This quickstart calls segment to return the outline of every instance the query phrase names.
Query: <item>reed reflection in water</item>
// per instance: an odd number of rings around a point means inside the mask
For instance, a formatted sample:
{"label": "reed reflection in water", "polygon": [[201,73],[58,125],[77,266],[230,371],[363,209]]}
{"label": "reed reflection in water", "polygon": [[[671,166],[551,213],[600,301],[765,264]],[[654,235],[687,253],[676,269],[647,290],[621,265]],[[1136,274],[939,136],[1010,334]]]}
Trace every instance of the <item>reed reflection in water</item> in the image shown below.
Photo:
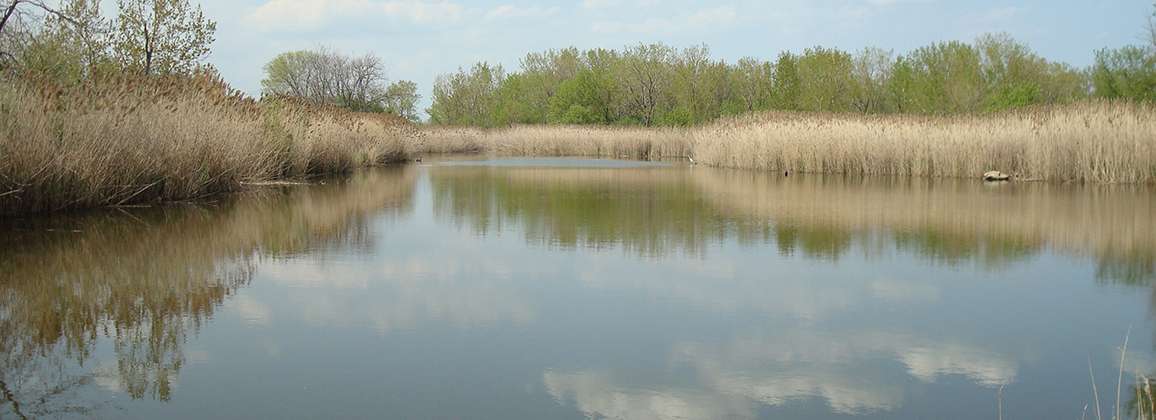
{"label": "reed reflection in water", "polygon": [[[973,181],[795,176],[694,167],[579,160],[430,161],[426,164],[362,172],[305,186],[267,187],[216,203],[107,211],[71,217],[4,220],[0,246],[0,386],[0,417],[235,417],[686,418],[982,417],[994,412],[994,393],[1006,386],[1009,409],[1020,417],[1078,416],[1087,387],[1086,363],[1091,355],[1102,390],[1114,386],[1114,348],[1131,322],[1139,332],[1151,329],[1154,193],[1142,187],[1085,187],[1042,184],[984,185]],[[1130,374],[1156,371],[1151,336],[1135,333],[1126,369]]]}
{"label": "reed reflection in water", "polygon": [[913,178],[869,178],[814,175],[786,177],[764,172],[702,168],[644,168],[628,169],[458,166],[437,169],[431,176],[438,215],[456,224],[469,226],[478,233],[499,232],[511,225],[522,226],[528,243],[564,248],[621,246],[640,255],[701,254],[707,244],[733,239],[752,246],[774,243],[782,254],[837,260],[859,242],[870,252],[885,252],[888,246],[915,252],[927,260],[951,265],[974,261],[989,268],[1008,265],[1049,249],[1097,260],[1097,275],[1106,281],[1147,285],[1156,269],[1156,189],[1144,186],[1080,186],[1037,183],[986,184],[968,180]]}
{"label": "reed reflection in water", "polygon": [[[413,168],[359,172],[348,179],[328,180],[326,185],[267,187],[214,203],[164,206],[160,208],[112,210],[71,217],[5,219],[0,246],[0,369],[1,413],[34,417],[84,413],[108,403],[110,396],[92,397],[104,390],[126,393],[134,399],[146,398],[164,401],[172,398],[174,382],[186,360],[182,348],[213,316],[218,307],[249,283],[257,260],[289,257],[331,247],[370,248],[374,239],[366,234],[368,222],[385,215],[409,212],[413,191]],[[116,365],[97,364],[98,342],[104,338],[111,342]]]}

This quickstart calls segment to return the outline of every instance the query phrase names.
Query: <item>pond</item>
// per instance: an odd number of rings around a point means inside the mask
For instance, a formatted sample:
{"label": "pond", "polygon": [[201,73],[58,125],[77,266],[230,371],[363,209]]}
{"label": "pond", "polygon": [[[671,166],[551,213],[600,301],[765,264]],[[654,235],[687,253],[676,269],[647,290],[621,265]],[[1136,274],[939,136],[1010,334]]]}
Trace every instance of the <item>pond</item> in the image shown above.
{"label": "pond", "polygon": [[571,159],[450,160],[368,170],[307,185],[265,186],[215,201],[105,210],[49,217],[8,217],[0,226],[0,418],[487,418],[500,419],[999,418],[1096,418],[1095,383],[1103,418],[1114,415],[1121,371],[1120,410],[1126,415],[1136,408],[1136,382],[1155,372],[1156,191],[1149,187],[982,183],[978,181],[790,175],[667,164]]}

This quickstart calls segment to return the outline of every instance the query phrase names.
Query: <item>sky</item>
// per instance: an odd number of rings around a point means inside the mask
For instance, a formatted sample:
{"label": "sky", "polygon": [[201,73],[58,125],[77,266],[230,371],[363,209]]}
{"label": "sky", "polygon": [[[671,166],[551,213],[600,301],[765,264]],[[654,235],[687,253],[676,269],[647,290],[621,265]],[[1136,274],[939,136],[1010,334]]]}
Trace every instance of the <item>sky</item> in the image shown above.
{"label": "sky", "polygon": [[200,0],[207,16],[218,21],[217,40],[208,59],[234,87],[257,96],[264,64],[281,52],[327,47],[349,54],[373,53],[383,60],[390,80],[412,80],[418,84],[425,109],[435,76],[483,61],[501,64],[508,70],[517,70],[519,59],[528,52],[571,46],[617,48],[642,42],[662,42],[679,48],[706,43],[714,56],[731,62],[747,56],[771,60],[783,50],[798,51],[816,45],[854,51],[871,45],[901,53],[936,41],[955,40],[971,41],[984,32],[1006,32],[1048,58],[1083,67],[1091,63],[1095,49],[1139,43],[1147,16],[1153,12],[1153,0],[1066,0],[1012,1],[990,0],[764,0],[696,1],[682,0]]}

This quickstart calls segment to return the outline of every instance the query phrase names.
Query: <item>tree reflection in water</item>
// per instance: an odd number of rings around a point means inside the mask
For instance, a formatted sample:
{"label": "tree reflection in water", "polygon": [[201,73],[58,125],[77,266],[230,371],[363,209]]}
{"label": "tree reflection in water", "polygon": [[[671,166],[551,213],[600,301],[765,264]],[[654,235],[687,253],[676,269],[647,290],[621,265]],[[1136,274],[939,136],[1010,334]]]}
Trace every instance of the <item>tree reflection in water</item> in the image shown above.
{"label": "tree reflection in water", "polygon": [[[170,400],[178,374],[186,361],[181,347],[207,323],[221,304],[250,282],[256,262],[263,258],[286,256],[331,246],[371,247],[368,222],[382,214],[409,210],[415,176],[412,167],[361,172],[340,181],[305,187],[275,187],[224,198],[223,202],[201,205],[174,205],[136,211],[112,210],[85,215],[5,220],[0,247],[0,377],[0,415],[7,411],[19,418],[92,411],[110,400],[99,390],[122,392],[136,399]],[[104,366],[97,356],[101,342],[110,342],[116,366]]]}
{"label": "tree reflection in water", "polygon": [[522,226],[528,243],[565,248],[581,247],[602,248],[618,245],[640,255],[656,257],[671,254],[701,255],[708,244],[731,238],[748,245],[775,244],[782,254],[837,261],[858,242],[872,252],[887,252],[884,245],[911,252],[928,261],[950,265],[973,262],[994,270],[1049,250],[1096,259],[1097,277],[1109,282],[1148,285],[1156,271],[1156,224],[1150,223],[1156,208],[1156,194],[1147,186],[1077,186],[1028,183],[993,186],[968,180],[946,180],[911,178],[866,178],[812,175],[786,178],[762,172],[698,168],[688,169],[638,168],[624,169],[456,166],[438,168],[430,173],[437,215],[457,225],[467,225],[481,234],[496,233],[512,225]]}

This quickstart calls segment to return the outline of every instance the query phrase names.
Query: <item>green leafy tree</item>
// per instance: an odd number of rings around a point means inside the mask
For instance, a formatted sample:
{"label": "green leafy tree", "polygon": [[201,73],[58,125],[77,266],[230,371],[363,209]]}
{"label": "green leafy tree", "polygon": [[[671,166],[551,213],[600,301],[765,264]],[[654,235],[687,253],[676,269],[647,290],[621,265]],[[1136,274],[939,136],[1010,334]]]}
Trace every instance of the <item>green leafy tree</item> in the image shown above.
{"label": "green leafy tree", "polygon": [[487,63],[478,63],[468,71],[461,69],[456,73],[437,77],[433,90],[432,105],[427,111],[430,116],[430,122],[436,124],[451,125],[496,126],[495,112],[498,97],[497,93],[501,83],[505,78],[504,71],[500,65],[491,65]]}
{"label": "green leafy tree", "polygon": [[773,83],[774,68],[771,63],[762,62],[753,58],[747,57],[739,60],[729,73],[731,88],[734,93],[724,108],[726,113],[748,112],[767,109],[771,106],[771,95]]}
{"label": "green leafy tree", "polygon": [[1096,96],[1104,98],[1137,100],[1142,101],[1156,101],[1156,55],[1147,49],[1139,46],[1127,46],[1117,49],[1105,49],[1097,51],[1092,73],[1092,79]]}
{"label": "green leafy tree", "polygon": [[805,50],[804,54],[798,60],[798,72],[799,94],[796,102],[800,110],[826,112],[839,112],[851,110],[852,95],[857,89],[853,73],[854,65],[850,54],[838,50],[818,47]]}
{"label": "green leafy tree", "polygon": [[949,113],[972,112],[978,110],[983,101],[985,88],[981,68],[979,52],[973,46],[957,41],[934,44],[917,49],[898,60],[893,71],[893,83],[898,84],[890,89],[898,102],[897,106],[905,112],[928,113]]}
{"label": "green leafy tree", "polygon": [[549,121],[554,123],[569,124],[603,124],[609,122],[607,117],[609,112],[610,105],[604,101],[605,97],[601,94],[606,88],[607,79],[600,77],[591,70],[582,70],[573,78],[562,83],[559,87],[555,96],[550,100],[549,111]]}
{"label": "green leafy tree", "polygon": [[798,57],[788,51],[780,54],[774,66],[774,71],[772,101],[776,109],[787,110],[795,110],[799,109],[800,83],[798,65]]}
{"label": "green leafy tree", "polygon": [[391,84],[385,89],[384,98],[384,110],[388,112],[406,119],[412,122],[417,122],[419,119],[417,108],[417,103],[421,97],[417,92],[417,84],[411,81],[401,80]]}
{"label": "green leafy tree", "polygon": [[162,74],[188,74],[195,70],[210,51],[210,46],[214,41],[216,22],[205,17],[200,6],[193,7],[188,0],[117,0],[119,13],[112,41],[113,52],[125,68],[145,75]]}
{"label": "green leafy tree", "polygon": [[853,89],[851,100],[851,105],[854,110],[863,113],[878,113],[888,111],[890,104],[886,88],[891,79],[894,61],[894,55],[891,51],[874,48],[865,48],[854,56],[852,65]]}

